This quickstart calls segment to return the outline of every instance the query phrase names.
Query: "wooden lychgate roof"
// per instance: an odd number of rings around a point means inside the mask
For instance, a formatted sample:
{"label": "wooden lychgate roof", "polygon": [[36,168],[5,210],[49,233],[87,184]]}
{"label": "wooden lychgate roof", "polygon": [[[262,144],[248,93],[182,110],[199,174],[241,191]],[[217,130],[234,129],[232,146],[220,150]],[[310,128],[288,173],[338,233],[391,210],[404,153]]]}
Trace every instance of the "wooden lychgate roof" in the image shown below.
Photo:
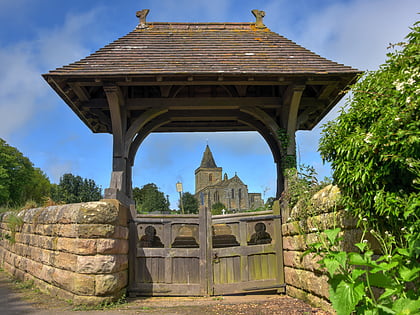
{"label": "wooden lychgate roof", "polygon": [[168,121],[152,132],[193,131],[246,131],[254,129],[238,119],[237,110],[242,107],[257,107],[273,117],[279,116],[279,107],[288,96],[288,88],[293,85],[302,87],[303,93],[299,106],[297,129],[312,129],[342,97],[341,91],[356,79],[359,70],[326,59],[304,48],[258,23],[147,23],[144,18],[134,30],[83,59],[53,70],[43,76],[51,86],[93,132],[112,132],[110,112],[104,89],[110,84],[118,86],[128,118],[133,121],[146,111],[155,108],[166,107],[173,113]]}

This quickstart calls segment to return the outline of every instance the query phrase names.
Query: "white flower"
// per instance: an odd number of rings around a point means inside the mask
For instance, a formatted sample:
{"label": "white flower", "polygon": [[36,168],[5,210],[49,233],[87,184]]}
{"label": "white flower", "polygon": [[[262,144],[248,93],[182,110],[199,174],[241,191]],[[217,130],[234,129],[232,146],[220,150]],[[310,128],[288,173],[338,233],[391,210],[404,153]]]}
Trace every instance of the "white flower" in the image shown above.
{"label": "white flower", "polygon": [[399,121],[401,118],[400,117],[396,117],[395,120],[395,121]]}
{"label": "white flower", "polygon": [[315,228],[311,228],[311,231],[316,232],[318,229],[314,227]]}
{"label": "white flower", "polygon": [[362,220],[366,222],[367,220],[367,218],[363,218]]}
{"label": "white flower", "polygon": [[414,93],[418,95],[420,94],[420,89],[416,89]]}
{"label": "white flower", "polygon": [[371,133],[367,133],[367,134],[364,140],[366,143],[371,143],[371,142],[370,138],[374,135]]}
{"label": "white flower", "polygon": [[399,91],[402,91],[404,87],[404,83],[399,81],[400,80],[397,80],[392,83],[397,87],[395,88]]}
{"label": "white flower", "polygon": [[413,85],[415,83],[415,79],[414,81],[413,77],[412,77],[408,79],[406,83],[409,85]]}
{"label": "white flower", "polygon": [[366,243],[369,241],[365,239],[361,242]]}
{"label": "white flower", "polygon": [[406,98],[406,102],[407,104],[411,103],[412,99],[410,96]]}

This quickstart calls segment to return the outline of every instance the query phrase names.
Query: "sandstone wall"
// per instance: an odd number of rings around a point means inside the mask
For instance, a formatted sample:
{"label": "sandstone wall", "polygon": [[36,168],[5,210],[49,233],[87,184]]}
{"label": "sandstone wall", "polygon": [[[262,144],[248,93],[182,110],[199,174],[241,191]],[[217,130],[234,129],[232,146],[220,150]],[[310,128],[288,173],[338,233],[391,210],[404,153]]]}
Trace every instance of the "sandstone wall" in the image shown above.
{"label": "sandstone wall", "polygon": [[313,305],[324,309],[332,312],[332,310],[328,301],[329,292],[328,278],[317,262],[320,259],[311,254],[303,255],[307,245],[318,241],[318,233],[326,229],[331,229],[337,227],[342,227],[344,239],[342,246],[342,250],[354,250],[353,244],[360,241],[361,232],[356,227],[356,220],[348,216],[345,210],[339,209],[336,203],[339,196],[339,191],[333,186],[328,186],[313,197],[313,209],[310,210],[311,215],[304,215],[299,207],[293,209],[290,216],[283,222],[282,226],[284,257],[286,289],[287,294],[308,302]]}
{"label": "sandstone wall", "polygon": [[63,205],[24,210],[17,214],[23,221],[23,225],[17,227],[13,242],[5,238],[14,235],[7,223],[10,213],[2,214],[0,218],[0,263],[3,269],[23,281],[33,281],[35,286],[42,291],[66,300],[71,300],[76,304],[94,304],[117,299],[123,294],[128,283],[128,225],[129,211],[115,200]]}

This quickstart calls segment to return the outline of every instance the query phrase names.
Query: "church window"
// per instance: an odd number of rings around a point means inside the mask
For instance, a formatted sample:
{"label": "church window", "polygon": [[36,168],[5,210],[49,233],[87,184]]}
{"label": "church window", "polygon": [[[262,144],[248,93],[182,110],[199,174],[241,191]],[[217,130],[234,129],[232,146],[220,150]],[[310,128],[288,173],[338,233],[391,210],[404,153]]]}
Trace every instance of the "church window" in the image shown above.
{"label": "church window", "polygon": [[241,190],[242,189],[239,189],[238,193],[238,197],[240,201],[242,199]]}
{"label": "church window", "polygon": [[231,190],[232,198],[235,198],[234,189]]}
{"label": "church window", "polygon": [[213,178],[212,174],[209,174],[209,182],[211,182]]}

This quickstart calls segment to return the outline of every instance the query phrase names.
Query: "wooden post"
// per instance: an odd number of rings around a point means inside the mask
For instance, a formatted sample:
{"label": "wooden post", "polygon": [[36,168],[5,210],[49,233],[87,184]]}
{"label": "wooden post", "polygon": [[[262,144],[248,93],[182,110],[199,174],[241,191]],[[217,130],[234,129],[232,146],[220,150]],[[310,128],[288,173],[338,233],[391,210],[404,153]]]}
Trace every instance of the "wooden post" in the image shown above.
{"label": "wooden post", "polygon": [[[273,215],[277,217],[273,220],[275,225],[273,226],[274,230],[275,250],[277,259],[276,270],[276,279],[277,285],[281,285],[285,284],[284,272],[283,249],[283,243],[281,225],[280,206],[279,202],[280,201],[276,200],[273,205]],[[285,293],[285,288],[278,289],[278,293]]]}
{"label": "wooden post", "polygon": [[125,136],[127,129],[127,118],[126,111],[124,107],[124,100],[120,88],[116,85],[105,85],[104,90],[106,94],[111,116],[113,140],[113,167],[111,176],[110,187],[105,190],[105,199],[117,199],[126,206],[130,206],[133,202],[131,199],[131,166],[125,153]]}
{"label": "wooden post", "polygon": [[211,295],[213,292],[213,270],[212,266],[213,262],[212,251],[212,223],[211,214],[207,207],[202,207],[199,213],[199,228],[200,250],[200,294],[204,296]]}

